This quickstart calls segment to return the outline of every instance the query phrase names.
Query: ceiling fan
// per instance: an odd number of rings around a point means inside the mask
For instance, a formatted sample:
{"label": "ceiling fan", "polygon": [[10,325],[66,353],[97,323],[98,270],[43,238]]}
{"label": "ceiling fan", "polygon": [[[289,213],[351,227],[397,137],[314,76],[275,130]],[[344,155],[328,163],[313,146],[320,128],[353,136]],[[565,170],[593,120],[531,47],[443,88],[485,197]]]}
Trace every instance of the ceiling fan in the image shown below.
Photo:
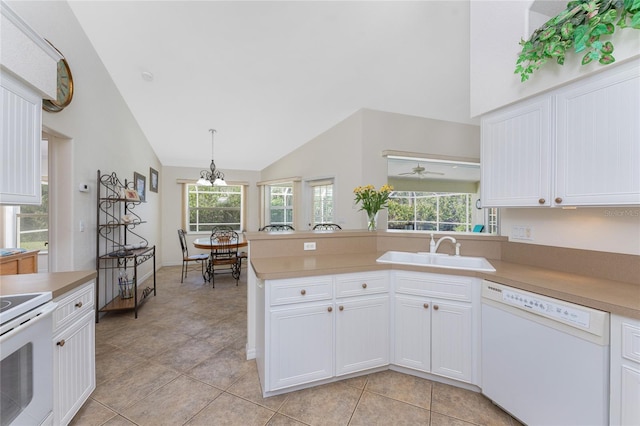
{"label": "ceiling fan", "polygon": [[412,168],[411,172],[400,173],[399,175],[417,175],[420,177],[422,177],[427,174],[442,175],[445,173],[428,171],[425,168],[418,163],[417,167]]}

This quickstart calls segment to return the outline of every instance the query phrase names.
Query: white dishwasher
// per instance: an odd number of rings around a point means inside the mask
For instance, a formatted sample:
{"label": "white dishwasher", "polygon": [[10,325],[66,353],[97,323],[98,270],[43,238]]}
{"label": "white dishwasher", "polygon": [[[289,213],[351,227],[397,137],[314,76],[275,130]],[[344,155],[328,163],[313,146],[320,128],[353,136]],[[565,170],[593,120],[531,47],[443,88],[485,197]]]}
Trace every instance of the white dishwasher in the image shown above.
{"label": "white dishwasher", "polygon": [[609,417],[608,403],[609,397],[609,313],[600,311],[502,285],[484,280],[482,292],[482,393],[524,423],[531,426],[607,425]]}

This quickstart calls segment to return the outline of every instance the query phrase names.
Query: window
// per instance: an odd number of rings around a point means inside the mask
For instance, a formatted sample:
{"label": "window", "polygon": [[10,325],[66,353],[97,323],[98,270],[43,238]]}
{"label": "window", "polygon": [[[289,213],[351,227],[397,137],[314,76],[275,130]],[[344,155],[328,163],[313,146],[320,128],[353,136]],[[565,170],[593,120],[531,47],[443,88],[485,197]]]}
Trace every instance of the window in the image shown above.
{"label": "window", "polygon": [[233,229],[239,231],[244,229],[243,217],[244,205],[243,186],[239,185],[217,186],[201,186],[194,184],[186,184],[187,198],[188,202],[187,206],[188,232],[211,232],[215,226],[229,226]]}
{"label": "window", "polygon": [[333,208],[333,182],[324,180],[326,181],[318,181],[310,182],[312,201],[312,209],[311,226],[321,223],[334,223]]}
{"label": "window", "polygon": [[16,220],[16,247],[19,247],[31,250],[47,251],[48,247],[48,230],[49,226],[48,207],[48,182],[41,182],[42,200],[41,205],[22,205],[17,208],[15,216]]}
{"label": "window", "polygon": [[405,229],[460,232],[470,232],[472,228],[472,213],[471,202],[473,194],[459,193],[436,193],[405,191],[396,191],[391,193],[388,205],[388,229]]}
{"label": "window", "polygon": [[293,183],[282,183],[268,186],[268,204],[268,223],[273,224],[282,224],[293,225]]}

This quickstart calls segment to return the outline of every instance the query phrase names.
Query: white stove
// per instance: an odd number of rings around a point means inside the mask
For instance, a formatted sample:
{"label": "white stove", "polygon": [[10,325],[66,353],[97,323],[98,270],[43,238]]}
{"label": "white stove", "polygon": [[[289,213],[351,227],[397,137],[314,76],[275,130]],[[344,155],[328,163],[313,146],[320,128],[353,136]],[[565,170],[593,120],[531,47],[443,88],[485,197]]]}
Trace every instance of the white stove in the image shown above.
{"label": "white stove", "polygon": [[0,296],[0,374],[2,378],[0,382],[0,425],[2,425],[51,424],[53,404],[53,313],[57,305],[52,300],[52,292]]}
{"label": "white stove", "polygon": [[39,293],[20,294],[0,296],[0,335],[4,334],[12,329],[13,320],[34,309],[52,300],[52,292],[37,292]]}

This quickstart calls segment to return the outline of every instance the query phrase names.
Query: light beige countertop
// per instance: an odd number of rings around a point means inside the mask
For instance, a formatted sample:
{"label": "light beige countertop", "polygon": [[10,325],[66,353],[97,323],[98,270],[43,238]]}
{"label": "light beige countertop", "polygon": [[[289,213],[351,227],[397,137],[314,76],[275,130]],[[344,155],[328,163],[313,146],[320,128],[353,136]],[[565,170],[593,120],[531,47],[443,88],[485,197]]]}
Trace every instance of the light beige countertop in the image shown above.
{"label": "light beige countertop", "polygon": [[95,278],[96,274],[96,270],[86,270],[84,271],[77,271],[12,275],[5,275],[0,278],[0,295],[5,295],[40,292],[51,291],[54,299]]}
{"label": "light beige countertop", "polygon": [[367,252],[369,253],[264,258],[252,259],[251,264],[258,278],[266,280],[381,270],[406,270],[453,275],[473,276],[535,293],[628,317],[640,319],[640,287],[636,284],[597,278],[497,260],[488,259],[495,268],[496,272],[480,272],[421,266],[409,266],[377,263],[376,259],[384,252]]}

